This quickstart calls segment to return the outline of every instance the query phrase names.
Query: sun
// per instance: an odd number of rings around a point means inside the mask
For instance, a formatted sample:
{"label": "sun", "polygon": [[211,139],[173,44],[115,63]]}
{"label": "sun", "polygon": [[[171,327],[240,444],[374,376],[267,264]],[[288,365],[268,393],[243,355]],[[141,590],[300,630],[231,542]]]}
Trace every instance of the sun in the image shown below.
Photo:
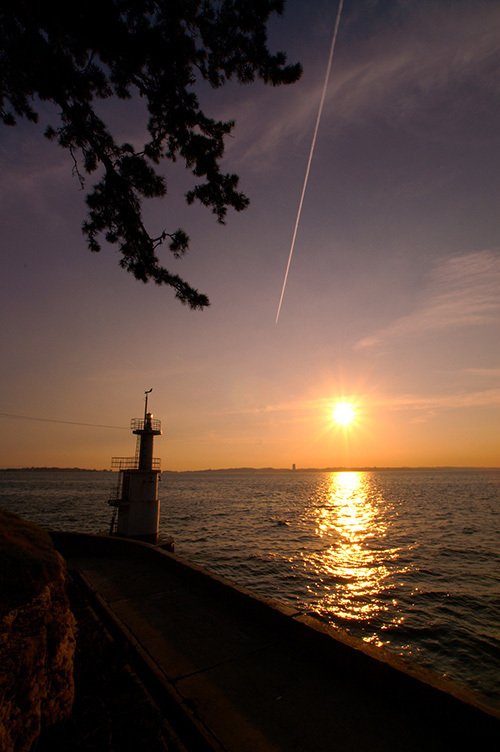
{"label": "sun", "polygon": [[332,412],[332,416],[335,422],[340,425],[345,427],[352,423],[355,417],[355,410],[353,406],[348,403],[343,402],[335,405]]}

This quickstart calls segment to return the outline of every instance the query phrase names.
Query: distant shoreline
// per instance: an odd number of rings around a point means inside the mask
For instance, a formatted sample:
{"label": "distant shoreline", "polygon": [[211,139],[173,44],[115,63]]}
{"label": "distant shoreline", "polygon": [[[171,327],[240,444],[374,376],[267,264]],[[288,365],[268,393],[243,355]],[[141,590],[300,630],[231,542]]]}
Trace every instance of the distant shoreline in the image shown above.
{"label": "distant shoreline", "polygon": [[73,471],[84,472],[103,472],[107,473],[112,471],[108,469],[104,469],[100,470],[96,469],[75,467],[26,467],[14,468],[0,468],[0,472],[28,472],[32,471],[43,472],[69,472]]}
{"label": "distant shoreline", "polygon": [[[297,474],[311,472],[371,472],[389,471],[393,472],[404,471],[469,471],[500,470],[497,466],[391,466],[360,466],[354,467],[336,466],[338,467],[308,468],[276,468],[270,467],[258,468],[248,467],[188,470],[163,470],[162,474],[249,474],[282,473]],[[110,473],[119,472],[108,469],[97,469],[74,467],[12,467],[10,468],[0,468],[0,472],[91,472]]]}

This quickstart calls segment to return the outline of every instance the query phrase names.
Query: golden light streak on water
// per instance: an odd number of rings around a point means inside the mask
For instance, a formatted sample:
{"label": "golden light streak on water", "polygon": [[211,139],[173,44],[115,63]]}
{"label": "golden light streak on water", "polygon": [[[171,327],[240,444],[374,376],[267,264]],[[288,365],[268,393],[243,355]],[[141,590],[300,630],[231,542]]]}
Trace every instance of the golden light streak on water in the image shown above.
{"label": "golden light streak on water", "polygon": [[[320,611],[334,611],[339,618],[363,621],[376,617],[379,613],[388,611],[388,603],[380,598],[382,589],[387,590],[387,585],[383,583],[390,574],[386,564],[388,551],[383,544],[387,531],[387,524],[378,512],[376,501],[370,493],[369,478],[365,472],[335,472],[328,476],[323,498],[325,503],[316,510],[316,534],[330,543],[325,549],[314,553],[311,558],[324,591],[320,597]],[[380,556],[380,549],[384,549],[384,557]],[[396,556],[396,549],[391,553]]]}

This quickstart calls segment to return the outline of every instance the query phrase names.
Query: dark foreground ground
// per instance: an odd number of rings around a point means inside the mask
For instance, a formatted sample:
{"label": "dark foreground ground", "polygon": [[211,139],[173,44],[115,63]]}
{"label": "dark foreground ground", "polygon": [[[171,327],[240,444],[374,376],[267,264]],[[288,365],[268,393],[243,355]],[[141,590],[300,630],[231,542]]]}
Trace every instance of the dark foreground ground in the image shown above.
{"label": "dark foreground ground", "polygon": [[[464,752],[500,749],[500,720],[471,701],[470,697],[440,678],[322,625],[305,614],[265,601],[159,548],[125,540],[73,534],[54,534],[56,544],[76,576],[69,595],[81,629],[76,664],[77,690],[74,714],[64,727],[46,734],[41,750],[182,750],[172,726],[191,752],[232,750],[236,752],[330,752],[334,749],[343,752]],[[130,665],[155,699],[161,713],[129,669]],[[105,628],[98,625],[92,609],[97,613]],[[114,642],[107,637],[105,629],[110,629]]]}
{"label": "dark foreground ground", "polygon": [[72,714],[68,721],[43,732],[36,747],[36,752],[127,752],[133,749],[143,749],[149,752],[184,752],[184,748],[128,664],[126,649],[115,643],[97,618],[82,586],[76,580],[70,579],[68,593],[78,627],[77,646],[75,660],[75,701]]}

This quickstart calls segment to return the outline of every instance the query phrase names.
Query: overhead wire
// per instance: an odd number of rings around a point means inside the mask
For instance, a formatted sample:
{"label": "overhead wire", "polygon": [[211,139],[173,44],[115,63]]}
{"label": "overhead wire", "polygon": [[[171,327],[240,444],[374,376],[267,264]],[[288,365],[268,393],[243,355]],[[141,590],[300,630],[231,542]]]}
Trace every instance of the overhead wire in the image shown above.
{"label": "overhead wire", "polygon": [[111,429],[130,430],[129,428],[122,426],[118,426],[98,424],[63,420],[58,419],[46,418],[5,413],[0,413],[0,417],[44,422],[48,422],[61,424],[104,428]]}

